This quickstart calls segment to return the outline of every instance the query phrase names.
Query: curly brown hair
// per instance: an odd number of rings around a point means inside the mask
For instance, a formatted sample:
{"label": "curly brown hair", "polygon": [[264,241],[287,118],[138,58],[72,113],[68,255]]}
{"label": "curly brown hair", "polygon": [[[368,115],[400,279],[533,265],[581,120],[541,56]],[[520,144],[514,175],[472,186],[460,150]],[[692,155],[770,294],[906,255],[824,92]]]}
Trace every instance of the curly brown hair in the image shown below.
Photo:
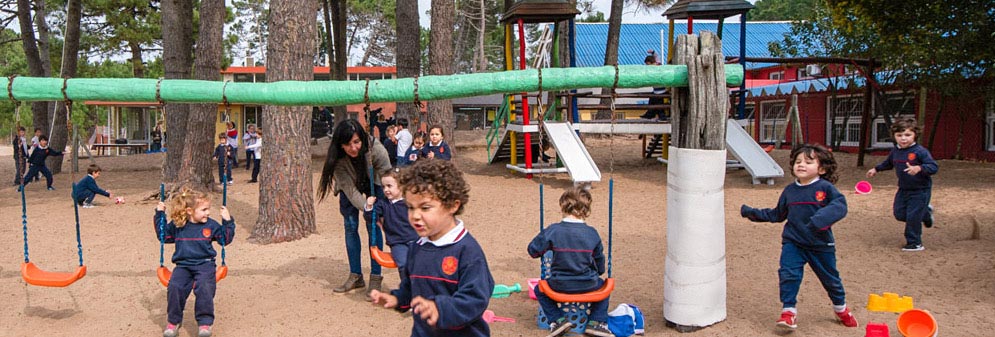
{"label": "curly brown hair", "polygon": [[906,130],[911,130],[916,135],[916,139],[921,133],[921,128],[919,127],[914,119],[900,119],[902,120],[897,120],[892,124],[891,129],[892,134],[900,133]]}
{"label": "curly brown hair", "polygon": [[419,160],[412,165],[401,170],[399,180],[402,192],[406,195],[411,194],[427,194],[437,199],[446,207],[452,207],[459,201],[459,206],[454,215],[460,215],[468,202],[469,186],[463,176],[462,172],[450,161],[438,160]]}
{"label": "curly brown hair", "polygon": [[187,208],[196,208],[200,202],[210,202],[210,196],[206,193],[194,189],[186,186],[180,188],[180,193],[174,194],[170,200],[169,205],[171,209],[169,213],[169,218],[175,225],[178,228],[183,228],[189,219],[189,216],[186,211]]}
{"label": "curly brown hair", "polygon": [[[793,149],[789,158],[789,168],[793,167],[797,159],[799,154],[803,154],[806,158],[817,159],[819,163],[819,167],[825,171],[820,177],[834,184],[836,183],[838,179],[837,164],[831,151],[827,148],[819,144],[803,144]],[[792,171],[792,175],[794,175],[793,168]]]}
{"label": "curly brown hair", "polygon": [[581,219],[585,219],[590,216],[592,200],[592,196],[588,190],[581,187],[573,187],[566,190],[559,199],[559,203],[562,213],[572,215]]}

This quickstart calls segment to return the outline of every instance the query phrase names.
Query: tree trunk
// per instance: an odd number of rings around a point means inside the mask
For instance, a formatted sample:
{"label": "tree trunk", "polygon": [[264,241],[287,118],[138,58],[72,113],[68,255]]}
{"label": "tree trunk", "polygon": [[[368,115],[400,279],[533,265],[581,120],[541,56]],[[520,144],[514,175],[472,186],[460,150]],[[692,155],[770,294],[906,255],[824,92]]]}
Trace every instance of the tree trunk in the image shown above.
{"label": "tree trunk", "polygon": [[46,77],[51,77],[53,72],[50,60],[51,53],[49,39],[51,31],[47,23],[47,5],[45,0],[35,0],[35,25],[37,26],[38,38],[37,42],[40,56],[42,61],[42,66]]}
{"label": "tree trunk", "polygon": [[[618,58],[619,38],[621,25],[623,5],[624,0],[612,0],[611,5],[606,46],[605,54],[604,65],[614,65],[618,63]],[[595,119],[611,119],[613,111],[603,110],[599,110],[596,114]],[[601,98],[601,105],[607,105],[611,104],[611,98]],[[602,91],[604,95],[610,93],[610,89]]]}
{"label": "tree trunk", "polygon": [[130,61],[132,65],[133,73],[133,77],[138,78],[144,78],[144,69],[142,52],[142,48],[139,42],[135,41],[130,41],[128,42],[130,53],[131,51],[131,57]]}
{"label": "tree trunk", "polygon": [[[39,54],[38,45],[35,36],[31,13],[31,2],[28,0],[17,0],[17,13],[21,35],[22,48],[25,54],[30,76],[35,77],[47,77],[44,72],[42,60]],[[47,102],[36,101],[31,103],[32,119],[34,127],[42,129],[43,134],[48,134],[49,130],[49,118],[47,110]]]}
{"label": "tree trunk", "polygon": [[[310,146],[310,107],[300,106],[266,106],[262,117],[263,123],[266,127],[262,150],[259,201],[259,216],[250,236],[250,241],[262,244],[297,240],[316,232],[312,180]],[[296,2],[271,2],[271,23],[269,27],[269,42],[267,46],[267,80],[271,82],[288,80],[313,81],[312,56],[309,52],[315,50],[317,0]]]}
{"label": "tree trunk", "polygon": [[[163,0],[162,5],[163,57],[164,65],[164,78],[169,79],[190,79],[190,70],[192,63],[191,49],[193,44],[192,36],[193,16],[193,9],[191,1],[175,0]],[[179,187],[175,184],[178,180],[179,172],[182,165],[184,144],[186,139],[189,110],[189,105],[183,104],[167,104],[165,108],[166,124],[166,148],[171,149],[167,153],[163,167],[163,182],[167,183],[171,191]]]}
{"label": "tree trunk", "polygon": [[[62,54],[61,76],[64,78],[74,78],[77,73],[78,59],[80,40],[81,0],[69,0],[67,7],[67,15],[65,37]],[[56,104],[57,109],[53,117],[54,125],[51,135],[50,143],[53,149],[64,149],[69,141],[70,134],[68,128],[59,127],[66,124],[67,112],[65,104]],[[57,173],[61,172],[63,155],[49,158],[47,165],[53,173]],[[74,146],[73,151],[78,150]]]}
{"label": "tree trunk", "polygon": [[[213,190],[214,186],[213,164],[211,156],[213,146],[215,123],[218,106],[213,103],[190,105],[185,141],[183,145],[182,162],[177,181],[184,184],[205,190]],[[222,34],[224,30],[224,23],[225,7],[224,0],[202,0],[200,10],[200,23],[198,39],[196,43],[196,52],[193,78],[198,80],[217,81],[221,70],[222,50]]]}
{"label": "tree trunk", "polygon": [[[452,35],[454,26],[455,8],[453,1],[449,0],[433,0],[431,4],[431,26],[429,56],[429,71],[431,75],[449,75],[453,73],[453,39]],[[429,125],[442,125],[445,134],[450,138],[449,143],[453,145],[453,116],[451,100],[433,100],[428,103],[428,119]]]}
{"label": "tree trunk", "polygon": [[[420,30],[412,27],[420,27],[419,22],[418,1],[398,1],[395,9],[396,23],[396,33],[395,52],[397,63],[397,78],[411,78],[419,75],[421,71],[421,61]],[[410,102],[397,102],[397,110],[396,114],[397,118],[411,118],[418,115],[419,108]]]}
{"label": "tree trunk", "polygon": [[478,25],[479,25],[477,40],[478,65],[477,66],[475,72],[483,72],[487,71],[487,63],[486,52],[484,46],[486,27],[486,7],[485,0],[480,0],[479,3],[480,9],[480,13]]}
{"label": "tree trunk", "polygon": [[[347,53],[348,49],[346,40],[347,24],[348,17],[347,14],[347,4],[346,0],[331,0],[332,11],[333,37],[335,56],[335,61],[334,66],[336,70],[336,75],[335,80],[347,80]],[[334,120],[335,125],[347,118],[347,111],[345,106],[333,106]]]}

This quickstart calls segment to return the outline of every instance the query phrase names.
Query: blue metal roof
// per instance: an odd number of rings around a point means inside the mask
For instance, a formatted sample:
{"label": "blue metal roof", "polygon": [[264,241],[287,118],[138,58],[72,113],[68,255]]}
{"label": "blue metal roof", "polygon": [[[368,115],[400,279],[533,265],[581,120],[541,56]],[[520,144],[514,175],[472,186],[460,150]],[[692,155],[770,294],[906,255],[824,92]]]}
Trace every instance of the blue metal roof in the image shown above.
{"label": "blue metal roof", "polygon": [[[851,75],[839,76],[831,78],[820,78],[788,82],[771,85],[754,87],[747,90],[749,95],[753,97],[775,95],[785,95],[795,93],[818,92],[829,90],[830,81],[833,81],[838,89],[841,90],[861,88],[866,85],[866,80],[863,76],[856,74]],[[897,71],[883,71],[874,73],[877,82],[882,85],[888,85],[893,84],[896,78]]]}
{"label": "blue metal roof", "polygon": [[[667,23],[643,24],[628,24],[622,23],[619,45],[619,57],[618,64],[634,65],[642,65],[648,50],[658,51],[662,62],[667,57],[666,42],[669,27]],[[578,67],[592,67],[604,65],[604,58],[608,27],[608,23],[576,23],[576,50]],[[746,55],[750,57],[772,57],[768,48],[769,43],[782,41],[785,34],[790,32],[791,22],[747,22],[746,35]],[[727,56],[739,56],[740,30],[741,24],[737,22],[725,22],[723,26],[723,54]],[[705,30],[716,32],[717,22],[696,22],[692,25],[696,33]],[[675,22],[675,35],[687,33],[687,23]],[[747,69],[769,67],[777,64],[748,62]]]}

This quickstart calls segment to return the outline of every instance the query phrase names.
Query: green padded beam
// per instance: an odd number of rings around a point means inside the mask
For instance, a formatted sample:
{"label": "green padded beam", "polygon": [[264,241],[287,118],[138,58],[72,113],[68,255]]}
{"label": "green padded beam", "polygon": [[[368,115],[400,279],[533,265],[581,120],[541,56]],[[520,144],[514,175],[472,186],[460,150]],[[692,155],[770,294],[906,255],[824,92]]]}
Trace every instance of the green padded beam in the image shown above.
{"label": "green padded beam", "polygon": [[[66,96],[73,101],[93,100],[121,102],[157,102],[157,88],[162,101],[168,103],[222,103],[223,94],[231,104],[250,104],[296,106],[331,106],[364,103],[367,81],[287,81],[260,83],[182,80],[131,79],[121,78],[68,79],[66,86]],[[422,76],[417,79],[417,92],[419,100],[426,101],[504,93],[535,91],[539,89],[539,71],[525,70],[441,76]],[[615,79],[616,72],[613,66],[575,68],[547,68],[542,71],[542,89],[547,91],[586,88],[611,88]],[[686,65],[647,66],[643,65],[618,66],[618,88],[665,87],[686,87],[688,83]],[[60,78],[15,77],[12,81],[8,78],[3,89],[11,89],[14,99],[21,101],[61,101],[65,99],[62,92],[64,80]],[[415,98],[415,78],[369,81],[369,102],[412,102]],[[739,64],[725,64],[727,87],[738,87],[744,80],[744,70]]]}

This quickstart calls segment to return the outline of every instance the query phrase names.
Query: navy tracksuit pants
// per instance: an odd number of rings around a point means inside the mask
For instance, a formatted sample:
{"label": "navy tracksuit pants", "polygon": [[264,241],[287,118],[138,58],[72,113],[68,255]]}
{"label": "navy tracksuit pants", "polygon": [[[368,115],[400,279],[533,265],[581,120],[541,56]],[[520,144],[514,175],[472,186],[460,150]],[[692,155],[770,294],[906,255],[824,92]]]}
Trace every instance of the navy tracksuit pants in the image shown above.
{"label": "navy tracksuit pants", "polygon": [[88,204],[92,204],[93,199],[95,198],[96,194],[90,191],[87,191],[83,192],[78,192],[78,193],[75,197],[76,203],[79,205]]}
{"label": "navy tracksuit pants", "polygon": [[928,216],[928,207],[931,197],[931,188],[909,190],[900,188],[897,192],[894,200],[893,209],[895,218],[899,221],[905,222],[905,229],[904,234],[906,239],[906,243],[912,245],[921,245],[922,225],[923,220]]}
{"label": "navy tracksuit pants", "polygon": [[53,181],[53,177],[51,172],[46,166],[30,165],[27,173],[25,176],[24,186],[28,185],[31,181],[32,177],[36,177],[39,173],[45,176],[47,185],[47,187],[52,187]]}
{"label": "navy tracksuit pants", "polygon": [[196,298],[195,303],[195,317],[198,325],[213,325],[214,317],[214,305],[213,301],[216,290],[216,265],[212,261],[195,266],[185,266],[177,265],[172,273],[167,290],[167,303],[168,323],[179,324],[183,322],[183,311],[188,297],[192,290]]}
{"label": "navy tracksuit pants", "polygon": [[804,265],[808,264],[816,275],[827,292],[833,304],[838,306],[846,304],[845,293],[836,265],[836,259],[835,252],[820,252],[805,249],[786,241],[782,246],[782,250],[780,258],[779,278],[780,298],[784,308],[795,308],[797,303],[797,297],[804,272]]}

